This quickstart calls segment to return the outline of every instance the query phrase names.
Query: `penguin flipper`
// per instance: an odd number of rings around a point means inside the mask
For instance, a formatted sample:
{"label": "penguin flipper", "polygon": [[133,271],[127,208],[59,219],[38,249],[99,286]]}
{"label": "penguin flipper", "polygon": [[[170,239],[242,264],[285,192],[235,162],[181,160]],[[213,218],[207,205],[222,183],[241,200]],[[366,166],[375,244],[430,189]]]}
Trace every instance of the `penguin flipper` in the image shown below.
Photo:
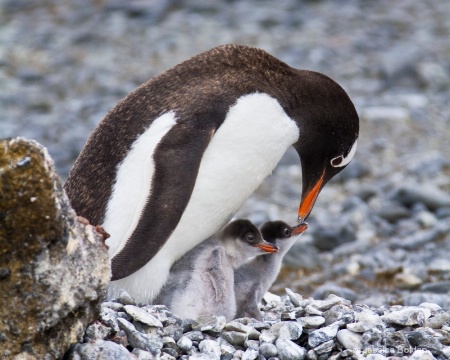
{"label": "penguin flipper", "polygon": [[150,261],[164,245],[177,226],[184,211],[190,199],[193,190],[203,154],[214,134],[216,129],[214,125],[206,127],[201,131],[184,122],[177,122],[161,140],[153,154],[154,170],[151,189],[137,225],[131,235],[127,240],[125,246],[111,259],[112,281],[121,279],[130,275],[137,271]]}

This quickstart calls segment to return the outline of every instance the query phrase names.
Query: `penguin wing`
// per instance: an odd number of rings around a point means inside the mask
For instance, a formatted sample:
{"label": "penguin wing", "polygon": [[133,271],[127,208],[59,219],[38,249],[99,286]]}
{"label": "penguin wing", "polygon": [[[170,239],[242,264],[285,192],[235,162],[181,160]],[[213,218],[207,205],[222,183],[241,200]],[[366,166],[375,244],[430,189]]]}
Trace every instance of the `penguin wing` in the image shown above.
{"label": "penguin wing", "polygon": [[214,299],[216,303],[223,301],[226,297],[226,291],[225,286],[227,282],[226,276],[224,270],[224,266],[223,262],[225,259],[226,255],[225,251],[223,247],[215,247],[211,253],[205,260],[204,276],[206,281],[211,289],[211,293],[210,298]]}
{"label": "penguin wing", "polygon": [[157,146],[153,155],[154,170],[151,189],[137,225],[121,250],[111,260],[112,276],[111,280],[118,280],[128,276],[139,270],[154,257],[166,242],[177,226],[182,215],[190,199],[195,183],[203,153],[210,142],[216,130],[216,126],[212,122],[209,126],[207,121],[201,129],[185,122],[177,122],[165,135]]}

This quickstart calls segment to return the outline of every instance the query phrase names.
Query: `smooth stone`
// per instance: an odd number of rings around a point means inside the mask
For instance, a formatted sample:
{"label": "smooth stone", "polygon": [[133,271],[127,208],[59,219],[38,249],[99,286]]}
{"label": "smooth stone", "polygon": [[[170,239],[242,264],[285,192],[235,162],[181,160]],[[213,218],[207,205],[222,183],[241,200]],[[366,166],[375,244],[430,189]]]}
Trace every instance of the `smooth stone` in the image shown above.
{"label": "smooth stone", "polygon": [[358,334],[347,329],[343,329],[338,331],[337,335],[337,339],[342,346],[346,349],[362,349],[362,336]]}
{"label": "smooth stone", "polygon": [[121,290],[117,299],[119,302],[125,305],[137,305],[136,301],[124,290]]}
{"label": "smooth stone", "polygon": [[205,336],[202,332],[197,330],[193,330],[185,333],[182,335],[188,338],[193,341],[200,341],[204,339],[205,337]]}
{"label": "smooth stone", "polygon": [[261,344],[259,348],[259,354],[264,357],[267,358],[269,358],[274,357],[278,355],[278,351],[276,346],[274,344],[266,342],[265,342]]}
{"label": "smooth stone", "polygon": [[425,322],[431,315],[431,311],[427,308],[415,307],[405,307],[400,310],[394,311],[383,316],[382,318],[385,322],[390,323],[394,323],[400,325],[407,326],[418,325],[423,326]]}
{"label": "smooth stone", "polygon": [[442,190],[436,186],[432,184],[408,184],[401,186],[395,191],[391,197],[394,200],[398,201],[406,206],[410,207],[416,203],[422,203],[426,205],[430,210],[434,211],[442,207],[446,207],[450,206],[450,195]]}
{"label": "smooth stone", "polygon": [[305,357],[307,352],[305,348],[301,347],[290,340],[286,339],[278,339],[276,342],[276,347],[278,352],[278,356],[280,360],[303,360]]}
{"label": "smooth stone", "polygon": [[302,324],[304,328],[317,328],[325,323],[325,318],[322,316],[317,316],[314,315],[310,316],[300,317],[299,319]]}
{"label": "smooth stone", "polygon": [[331,295],[335,295],[339,297],[344,298],[353,302],[358,298],[356,292],[350,289],[343,287],[337,285],[332,283],[327,283],[317,288],[313,295],[314,299],[325,299]]}
{"label": "smooth stone", "polygon": [[390,206],[385,206],[380,209],[376,212],[376,215],[392,223],[394,223],[402,219],[405,219],[411,217],[411,211],[404,207],[399,205],[393,204],[388,205]]}
{"label": "smooth stone", "polygon": [[328,251],[333,249],[340,245],[356,240],[355,232],[350,225],[345,223],[343,224],[328,224],[325,226],[320,225],[315,227],[312,233],[313,239],[313,245],[317,248],[322,251]]}
{"label": "smooth stone", "polygon": [[247,341],[248,337],[248,335],[244,333],[235,331],[226,331],[222,333],[222,337],[228,342],[233,345],[239,346],[243,346],[246,341]]}
{"label": "smooth stone", "polygon": [[436,359],[433,355],[429,350],[425,350],[419,349],[413,352],[409,358],[409,360],[434,360]]}
{"label": "smooth stone", "polygon": [[398,288],[403,289],[413,289],[418,287],[423,283],[422,279],[417,276],[413,274],[403,272],[401,273],[397,273],[394,278],[394,283]]}
{"label": "smooth stone", "polygon": [[277,337],[272,331],[264,329],[262,331],[260,336],[259,339],[261,343],[265,342],[270,343],[274,343],[277,338]]}
{"label": "smooth stone", "polygon": [[186,352],[190,350],[192,347],[192,340],[186,336],[182,336],[177,342],[178,347],[182,350]]}
{"label": "smooth stone", "polygon": [[183,334],[183,328],[180,326],[176,324],[169,324],[162,329],[162,333],[164,336],[168,336],[174,339],[175,342],[179,340]]}
{"label": "smooth stone", "polygon": [[421,286],[421,290],[427,292],[439,293],[444,294],[448,294],[450,290],[450,280],[446,280],[448,281],[440,281],[428,283],[426,283]]}
{"label": "smooth stone", "polygon": [[136,306],[132,305],[125,305],[124,308],[125,310],[134,320],[139,321],[149,326],[159,327],[163,327],[163,324],[157,319],[152,315],[148,313],[144,310]]}
{"label": "smooth stone", "polygon": [[211,360],[220,360],[221,351],[220,346],[216,341],[206,339],[206,340],[201,341],[199,344],[199,348],[200,352],[205,354],[209,356]]}
{"label": "smooth stone", "polygon": [[220,347],[222,355],[225,355],[230,354],[233,356],[234,352],[235,354],[236,349],[234,346],[227,341],[221,337],[218,340]]}
{"label": "smooth stone", "polygon": [[291,289],[287,288],[285,290],[290,300],[295,307],[299,307],[300,305],[301,300],[303,299],[301,295],[292,291]]}
{"label": "smooth stone", "polygon": [[450,309],[449,311],[438,313],[428,319],[425,324],[429,327],[433,329],[440,329],[445,323],[450,322]]}

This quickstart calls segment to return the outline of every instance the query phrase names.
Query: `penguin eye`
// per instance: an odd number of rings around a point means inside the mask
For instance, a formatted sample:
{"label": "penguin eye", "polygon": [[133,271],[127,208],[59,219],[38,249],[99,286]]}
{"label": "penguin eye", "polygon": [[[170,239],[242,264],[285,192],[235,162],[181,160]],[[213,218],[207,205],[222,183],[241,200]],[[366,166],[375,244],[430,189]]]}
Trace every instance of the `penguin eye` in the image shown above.
{"label": "penguin eye", "polygon": [[345,153],[332,159],[330,162],[332,167],[342,167],[348,165],[354,156],[356,152],[357,144],[357,140],[355,140],[355,141],[350,149]]}
{"label": "penguin eye", "polygon": [[255,237],[253,233],[247,233],[246,237],[247,241],[252,242],[253,242]]}
{"label": "penguin eye", "polygon": [[286,228],[284,230],[284,234],[286,237],[290,237],[291,236],[291,232],[290,229]]}
{"label": "penguin eye", "polygon": [[331,165],[334,167],[340,167],[338,166],[342,163],[343,159],[343,155],[336,157],[331,160]]}

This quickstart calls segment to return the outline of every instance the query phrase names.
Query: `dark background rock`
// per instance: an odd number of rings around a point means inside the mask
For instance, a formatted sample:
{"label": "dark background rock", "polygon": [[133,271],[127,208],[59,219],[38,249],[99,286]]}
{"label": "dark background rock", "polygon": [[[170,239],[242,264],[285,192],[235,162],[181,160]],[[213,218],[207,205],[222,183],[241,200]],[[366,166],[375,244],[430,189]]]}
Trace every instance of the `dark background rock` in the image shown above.
{"label": "dark background rock", "polygon": [[20,354],[28,359],[56,359],[61,357],[72,344],[82,339],[84,330],[97,316],[110,274],[108,257],[103,238],[93,226],[80,223],[70,206],[68,199],[62,189],[61,181],[55,171],[53,163],[45,148],[33,141],[17,138],[0,141],[0,266],[1,270],[0,287],[0,357],[7,358]]}

